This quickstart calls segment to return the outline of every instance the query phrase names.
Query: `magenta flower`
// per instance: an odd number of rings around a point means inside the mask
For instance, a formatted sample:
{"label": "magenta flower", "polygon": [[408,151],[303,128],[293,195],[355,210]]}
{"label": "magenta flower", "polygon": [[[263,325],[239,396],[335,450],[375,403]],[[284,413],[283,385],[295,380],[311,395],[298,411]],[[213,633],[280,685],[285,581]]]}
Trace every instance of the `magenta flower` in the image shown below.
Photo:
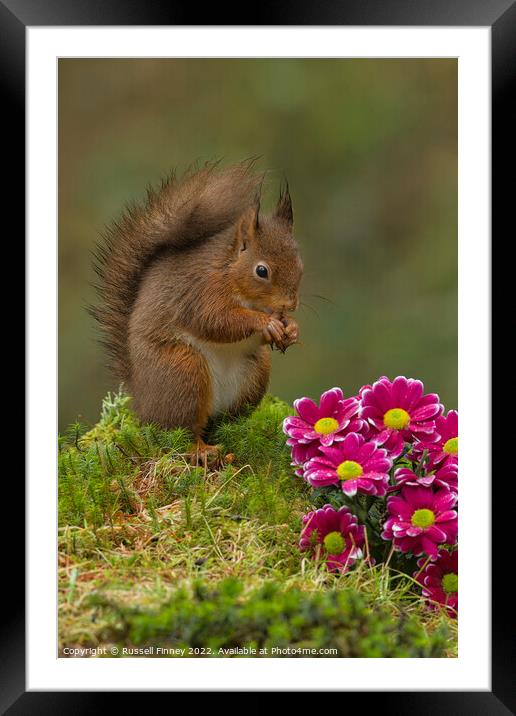
{"label": "magenta flower", "polygon": [[[357,397],[361,402],[363,394],[366,390],[371,390],[373,385],[369,384],[365,384],[367,385],[362,386],[359,390]],[[388,380],[387,376],[382,376],[378,379],[381,380]]]}
{"label": "magenta flower", "polygon": [[294,473],[300,477],[304,477],[305,467],[306,463],[312,458],[322,454],[319,450],[319,444],[315,442],[307,444],[299,443],[292,445],[291,450],[292,461],[291,464],[295,469]]}
{"label": "magenta flower", "polygon": [[337,511],[332,506],[327,504],[322,508],[311,512],[303,517],[303,527],[300,539],[300,549],[313,551],[313,559],[324,558],[328,570],[346,572],[356,560],[363,556],[362,548],[364,544],[364,526],[358,524],[357,518],[345,505]]}
{"label": "magenta flower", "polygon": [[374,495],[382,496],[386,494],[389,476],[388,472],[392,464],[384,449],[378,448],[374,442],[366,442],[364,437],[353,432],[344,437],[343,441],[332,447],[320,447],[319,450],[322,454],[309,460],[305,467],[305,478],[312,486],[317,487],[329,485],[340,485],[344,493],[351,497],[359,492]]}
{"label": "magenta flower", "polygon": [[435,471],[430,472],[426,471],[423,475],[419,476],[409,468],[402,467],[397,469],[394,474],[396,485],[400,487],[406,485],[429,487],[443,487],[456,493],[458,492],[458,464],[451,462],[445,464]]}
{"label": "magenta flower", "polygon": [[424,556],[417,563],[420,570],[414,573],[414,579],[422,585],[422,594],[426,599],[431,600],[430,606],[437,609],[437,604],[445,605],[450,616],[456,617],[458,610],[458,550],[451,552],[440,548],[436,561],[426,564],[427,560]]}
{"label": "magenta flower", "polygon": [[435,432],[435,420],[442,412],[443,408],[437,394],[424,394],[424,387],[421,381],[398,376],[392,383],[385,375],[370,387],[360,391],[361,399],[360,417],[368,420],[377,432],[373,439],[385,448],[393,458],[398,457],[403,450],[404,442],[412,442],[416,439],[431,441],[433,436],[437,439]]}
{"label": "magenta flower", "polygon": [[294,406],[299,416],[288,416],[283,423],[283,431],[288,436],[287,444],[293,447],[299,444],[309,444],[315,441],[324,446],[329,446],[344,439],[346,433],[360,430],[364,425],[364,421],[358,418],[359,402],[357,398],[344,399],[341,388],[335,387],[321,395],[319,407],[314,401],[305,397],[294,401]]}
{"label": "magenta flower", "polygon": [[435,431],[436,435],[429,442],[422,438],[420,442],[414,444],[413,449],[414,454],[420,459],[425,449],[428,453],[428,460],[427,467],[432,468],[442,463],[454,463],[458,462],[458,413],[454,410],[450,410],[446,416],[440,416],[435,419]]}
{"label": "magenta flower", "polygon": [[387,500],[387,505],[389,516],[384,525],[383,539],[393,541],[395,548],[403,552],[411,551],[415,555],[428,554],[433,560],[438,557],[438,545],[455,543],[457,538],[457,512],[453,509],[457,501],[457,495],[449,489],[441,488],[435,492],[429,487],[414,486],[410,485],[402,488],[400,495],[390,496]]}

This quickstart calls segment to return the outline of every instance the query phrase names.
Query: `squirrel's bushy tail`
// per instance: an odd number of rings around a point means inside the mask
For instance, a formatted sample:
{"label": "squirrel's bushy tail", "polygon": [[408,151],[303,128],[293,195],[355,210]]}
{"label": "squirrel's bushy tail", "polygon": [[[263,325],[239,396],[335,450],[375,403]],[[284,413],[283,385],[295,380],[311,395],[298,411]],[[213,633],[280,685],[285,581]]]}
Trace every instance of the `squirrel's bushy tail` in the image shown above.
{"label": "squirrel's bushy tail", "polygon": [[148,189],[146,202],[141,206],[130,206],[122,217],[108,228],[95,253],[95,270],[99,278],[96,287],[100,297],[100,304],[89,309],[99,323],[103,334],[103,343],[109,355],[112,369],[122,381],[129,381],[128,348],[128,324],[143,272],[155,256],[167,248],[181,249],[206,239],[233,224],[245,210],[255,202],[263,176],[253,171],[255,160],[250,160],[228,168],[218,169],[218,163],[209,163],[200,169],[188,171],[180,180],[173,175],[163,181],[160,190]]}

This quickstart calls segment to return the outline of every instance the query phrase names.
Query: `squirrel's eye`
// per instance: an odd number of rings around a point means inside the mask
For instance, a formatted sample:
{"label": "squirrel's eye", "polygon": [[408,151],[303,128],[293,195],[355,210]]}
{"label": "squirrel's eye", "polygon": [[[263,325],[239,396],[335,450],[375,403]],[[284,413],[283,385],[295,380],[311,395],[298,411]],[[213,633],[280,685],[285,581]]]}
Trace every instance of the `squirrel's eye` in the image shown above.
{"label": "squirrel's eye", "polygon": [[256,266],[255,271],[258,277],[262,278],[263,279],[267,279],[269,274],[267,267],[261,264],[260,264]]}

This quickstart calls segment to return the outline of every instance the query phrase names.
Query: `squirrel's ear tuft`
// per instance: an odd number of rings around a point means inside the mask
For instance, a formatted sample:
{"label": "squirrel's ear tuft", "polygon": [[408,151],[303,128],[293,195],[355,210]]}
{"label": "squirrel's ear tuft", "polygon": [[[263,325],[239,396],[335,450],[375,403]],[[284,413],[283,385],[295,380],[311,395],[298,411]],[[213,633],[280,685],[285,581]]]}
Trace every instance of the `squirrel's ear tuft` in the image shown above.
{"label": "squirrel's ear tuft", "polygon": [[293,225],[293,216],[292,203],[288,183],[285,178],[285,182],[280,187],[280,195],[274,214],[275,218],[279,219],[287,223],[289,227]]}
{"label": "squirrel's ear tuft", "polygon": [[259,220],[260,202],[258,196],[255,202],[241,217],[237,225],[236,240],[239,250],[242,251],[246,249],[249,242],[253,240],[259,227]]}

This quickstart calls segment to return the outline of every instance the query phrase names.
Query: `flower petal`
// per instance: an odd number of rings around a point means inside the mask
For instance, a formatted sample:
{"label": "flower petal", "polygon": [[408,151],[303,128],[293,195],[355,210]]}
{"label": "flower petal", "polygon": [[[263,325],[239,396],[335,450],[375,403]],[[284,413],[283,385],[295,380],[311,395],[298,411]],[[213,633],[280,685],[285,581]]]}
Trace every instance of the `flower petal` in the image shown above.
{"label": "flower petal", "polygon": [[430,539],[423,535],[421,539],[421,545],[425,553],[432,557],[437,557],[438,551],[436,544]]}
{"label": "flower petal", "polygon": [[357,480],[346,480],[342,482],[342,491],[349,497],[354,497],[357,493]]}
{"label": "flower petal", "polygon": [[315,424],[319,418],[319,410],[316,404],[309,398],[304,397],[294,401],[294,407],[298,413],[301,418],[311,424]]}
{"label": "flower petal", "polygon": [[426,529],[426,535],[435,542],[439,544],[445,542],[447,538],[447,533],[440,529],[435,525],[433,525]]}
{"label": "flower petal", "polygon": [[323,393],[320,400],[319,412],[321,417],[334,417],[334,414],[338,407],[339,401],[343,401],[343,394],[341,388],[335,387]]}
{"label": "flower petal", "polygon": [[373,392],[378,406],[379,406],[381,413],[384,413],[392,407],[396,407],[393,402],[392,394],[391,385],[386,383],[382,381],[377,381],[373,386]]}
{"label": "flower petal", "polygon": [[420,400],[424,390],[424,386],[422,382],[414,379],[410,379],[406,394],[406,402],[405,407],[408,411],[410,413],[411,410]]}
{"label": "flower petal", "polygon": [[392,496],[388,498],[387,504],[390,515],[394,514],[398,515],[404,519],[409,520],[413,512],[413,508],[400,496]]}
{"label": "flower petal", "polygon": [[431,404],[431,405],[420,407],[410,413],[411,421],[426,421],[430,420],[439,414],[441,409],[439,404]]}

